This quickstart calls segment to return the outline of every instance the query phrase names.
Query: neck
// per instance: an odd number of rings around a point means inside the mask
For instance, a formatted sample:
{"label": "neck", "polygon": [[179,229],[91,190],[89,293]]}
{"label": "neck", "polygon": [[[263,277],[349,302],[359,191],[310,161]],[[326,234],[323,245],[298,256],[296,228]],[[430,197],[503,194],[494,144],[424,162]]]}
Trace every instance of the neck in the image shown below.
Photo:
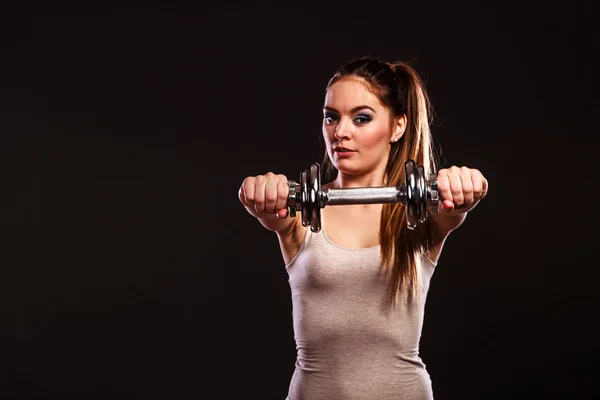
{"label": "neck", "polygon": [[383,174],[376,173],[372,173],[365,175],[360,175],[358,176],[339,173],[335,180],[332,183],[332,187],[340,188],[361,187],[374,187],[383,186],[384,179],[383,178]]}

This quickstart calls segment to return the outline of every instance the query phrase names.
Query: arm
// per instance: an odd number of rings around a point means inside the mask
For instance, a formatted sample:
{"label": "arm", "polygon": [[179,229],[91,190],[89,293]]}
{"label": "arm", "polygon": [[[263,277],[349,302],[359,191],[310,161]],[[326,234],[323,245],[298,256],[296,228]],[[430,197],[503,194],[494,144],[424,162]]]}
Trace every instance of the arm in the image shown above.
{"label": "arm", "polygon": [[286,264],[290,262],[300,249],[306,228],[302,226],[300,218],[288,218],[287,202],[289,191],[288,181],[284,175],[269,173],[246,178],[239,189],[238,196],[248,213],[256,218],[267,229],[277,233],[283,258]]}
{"label": "arm", "polygon": [[430,256],[433,261],[437,261],[441,253],[445,241],[451,232],[458,228],[465,220],[469,211],[476,207],[480,200],[486,196],[488,191],[488,181],[479,170],[465,167],[458,167],[454,166],[449,168],[439,170],[437,178],[439,195],[442,201],[439,202],[437,214],[430,214],[429,219],[430,227],[429,240],[431,244],[430,251]]}
{"label": "arm", "polygon": [[238,195],[241,202],[245,207],[249,214],[255,217],[267,229],[278,233],[282,233],[290,229],[295,219],[287,218],[287,202],[289,189],[286,177],[280,174],[274,174],[270,172],[268,174],[248,177],[244,180],[239,190]]}

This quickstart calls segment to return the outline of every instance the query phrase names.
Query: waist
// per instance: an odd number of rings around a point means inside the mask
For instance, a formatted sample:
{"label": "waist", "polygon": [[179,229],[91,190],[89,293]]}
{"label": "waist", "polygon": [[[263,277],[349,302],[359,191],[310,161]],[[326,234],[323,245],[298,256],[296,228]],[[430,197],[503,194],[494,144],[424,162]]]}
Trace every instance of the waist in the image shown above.
{"label": "waist", "polygon": [[323,340],[317,345],[311,345],[297,339],[296,344],[297,353],[296,358],[296,368],[310,372],[336,371],[341,372],[346,370],[350,373],[367,374],[375,368],[396,373],[410,372],[416,369],[423,369],[424,365],[419,355],[418,343],[409,348],[397,346],[390,342],[367,339],[361,340],[357,339],[350,341],[345,338],[335,340],[331,339]]}
{"label": "waist", "polygon": [[289,400],[320,400],[325,399],[358,400],[374,399],[383,400],[389,399],[398,400],[402,399],[411,400],[428,400],[433,398],[431,379],[423,363],[416,363],[401,361],[389,364],[378,364],[374,362],[365,360],[365,362],[330,365],[328,369],[316,371],[305,369],[298,361],[290,384],[289,395]]}

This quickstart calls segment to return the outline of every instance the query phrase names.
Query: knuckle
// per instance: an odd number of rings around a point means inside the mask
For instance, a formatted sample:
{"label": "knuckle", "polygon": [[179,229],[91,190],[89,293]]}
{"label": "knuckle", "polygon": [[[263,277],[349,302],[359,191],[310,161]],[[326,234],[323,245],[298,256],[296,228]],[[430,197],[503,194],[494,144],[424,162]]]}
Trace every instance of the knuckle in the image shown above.
{"label": "knuckle", "polygon": [[269,191],[268,191],[265,196],[266,201],[269,202],[275,202],[277,199],[277,195],[275,192]]}

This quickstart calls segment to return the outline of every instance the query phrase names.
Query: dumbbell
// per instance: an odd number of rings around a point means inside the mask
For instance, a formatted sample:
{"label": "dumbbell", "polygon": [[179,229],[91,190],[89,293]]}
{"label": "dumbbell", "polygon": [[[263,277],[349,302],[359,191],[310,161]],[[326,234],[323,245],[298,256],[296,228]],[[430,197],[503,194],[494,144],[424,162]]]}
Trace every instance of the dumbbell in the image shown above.
{"label": "dumbbell", "polygon": [[398,186],[380,187],[334,188],[330,189],[321,187],[321,176],[319,163],[312,163],[310,168],[302,171],[299,182],[288,180],[289,192],[287,206],[289,216],[294,218],[298,209],[301,214],[303,227],[309,226],[313,232],[319,232],[321,228],[321,209],[328,205],[374,204],[387,203],[400,203],[405,206],[407,227],[413,231],[420,224],[428,219],[428,212],[436,213],[439,199],[439,194],[437,186],[437,174],[433,173],[426,180],[423,166],[417,164],[412,160],[407,160],[404,165],[405,169],[405,181]]}

